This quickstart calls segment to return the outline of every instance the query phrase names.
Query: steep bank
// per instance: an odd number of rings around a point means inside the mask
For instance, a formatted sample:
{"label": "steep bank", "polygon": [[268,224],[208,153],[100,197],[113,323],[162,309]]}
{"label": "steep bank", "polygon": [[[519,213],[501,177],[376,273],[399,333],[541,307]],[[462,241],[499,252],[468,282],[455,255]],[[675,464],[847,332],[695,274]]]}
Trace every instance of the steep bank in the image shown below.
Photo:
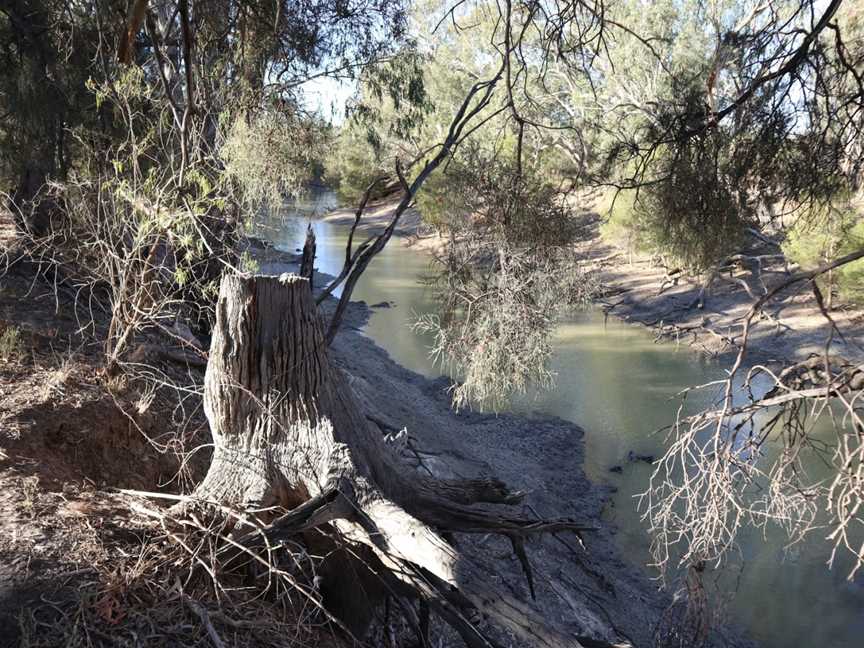
{"label": "steep bank", "polygon": [[[148,636],[147,646],[180,646],[196,637],[195,616],[173,596],[152,587],[153,598],[140,600],[141,592],[159,579],[159,568],[148,540],[160,532],[130,509],[130,501],[117,493],[116,488],[176,490],[180,484],[197,481],[208,460],[206,424],[201,411],[185,391],[180,403],[170,388],[146,389],[122,374],[109,377],[104,371],[104,350],[98,336],[80,326],[89,316],[86,300],[78,302],[39,276],[34,267],[20,261],[0,272],[0,648],[86,645],[138,645],[139,637]],[[173,363],[153,368],[164,384],[176,378],[188,386],[186,372]],[[104,335],[104,320],[92,323]],[[193,455],[184,452],[196,447],[204,450]]]}

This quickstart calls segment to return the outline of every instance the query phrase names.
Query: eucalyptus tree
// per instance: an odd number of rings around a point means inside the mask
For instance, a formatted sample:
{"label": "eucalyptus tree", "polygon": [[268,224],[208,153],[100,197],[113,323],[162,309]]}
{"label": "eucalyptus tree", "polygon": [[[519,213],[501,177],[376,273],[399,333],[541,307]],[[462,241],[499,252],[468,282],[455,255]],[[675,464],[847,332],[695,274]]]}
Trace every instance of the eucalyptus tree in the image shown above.
{"label": "eucalyptus tree", "polygon": [[[592,63],[605,42],[605,22],[588,8],[568,3],[499,5],[481,2],[450,4],[430,2],[419,5],[414,15],[424,90],[423,102],[411,123],[396,122],[398,100],[364,82],[341,136],[352,143],[348,164],[339,165],[346,176],[359,161],[366,169],[394,159],[403,163],[405,175],[423,179],[422,191],[411,191],[425,222],[437,228],[447,241],[439,260],[442,312],[417,323],[437,338],[436,357],[464,380],[453,392],[456,406],[499,403],[513,392],[523,391],[533,381],[547,381],[550,333],[558,312],[576,302],[583,302],[594,284],[567,250],[586,235],[591,218],[570,195],[577,182],[567,168],[575,162],[561,142],[577,135],[581,124],[568,122],[563,110],[549,115],[536,97],[548,95],[546,62],[556,52],[568,62],[568,73],[575,83],[586,85],[593,72]],[[487,89],[469,124],[456,139],[452,137],[452,115],[465,113],[465,99],[481,86]],[[356,154],[367,133],[372,146]]]}

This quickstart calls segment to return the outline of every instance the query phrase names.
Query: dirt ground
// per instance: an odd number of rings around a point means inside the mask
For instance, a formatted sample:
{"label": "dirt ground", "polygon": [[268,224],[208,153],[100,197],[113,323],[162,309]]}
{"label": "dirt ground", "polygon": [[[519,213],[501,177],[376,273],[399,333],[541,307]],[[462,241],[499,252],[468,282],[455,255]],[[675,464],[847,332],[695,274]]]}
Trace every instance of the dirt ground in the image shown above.
{"label": "dirt ground", "polygon": [[[16,330],[19,344],[3,353],[0,376],[0,646],[118,645],[165,646],[216,646],[208,626],[229,646],[254,646],[260,633],[276,634],[287,645],[334,645],[325,624],[268,617],[268,628],[262,628],[263,603],[226,614],[216,598],[205,601],[211,615],[204,624],[200,606],[176,577],[177,552],[171,554],[168,532],[142,512],[138,501],[118,488],[187,493],[207,463],[207,428],[195,396],[179,402],[172,392],[152,391],[103,372],[97,334],[81,324],[82,318],[69,294],[54,294],[49,283],[33,276],[32,269],[21,265],[0,277],[0,331]],[[582,429],[559,419],[454,412],[448,407],[447,380],[430,381],[401,367],[358,331],[373,311],[355,304],[331,352],[334,362],[345,370],[370,420],[385,434],[407,429],[405,456],[419,471],[444,476],[494,475],[529,493],[524,512],[541,516],[568,515],[595,527],[580,537],[560,535],[535,541],[527,548],[537,582],[536,615],[568,633],[606,639],[627,639],[635,646],[650,646],[656,627],[675,618],[676,609],[645,575],[625,562],[615,549],[614,530],[601,520],[601,509],[609,491],[591,484],[583,475]],[[456,539],[463,555],[484,565],[490,576],[525,600],[530,599],[521,567],[508,547],[491,537],[464,536]],[[189,461],[187,449],[205,447]],[[445,634],[440,645],[452,645]]]}
{"label": "dirt ground", "polygon": [[152,524],[132,512],[128,499],[115,492],[119,488],[158,490],[187,484],[206,461],[206,456],[181,462],[180,449],[202,433],[203,417],[187,417],[183,431],[174,427],[177,403],[158,390],[143,390],[123,376],[107,376],[101,365],[101,346],[91,332],[102,324],[81,325],[89,319],[66,293],[57,293],[24,262],[7,269],[0,280],[0,411],[0,646],[56,646],[67,635],[63,626],[86,617],[94,634],[116,626],[143,539],[152,534]]}

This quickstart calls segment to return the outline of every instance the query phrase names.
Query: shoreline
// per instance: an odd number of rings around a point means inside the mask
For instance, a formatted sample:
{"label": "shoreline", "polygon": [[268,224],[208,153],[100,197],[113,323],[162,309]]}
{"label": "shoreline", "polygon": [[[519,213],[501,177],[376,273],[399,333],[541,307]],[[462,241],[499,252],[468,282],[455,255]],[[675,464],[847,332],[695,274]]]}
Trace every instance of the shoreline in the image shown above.
{"label": "shoreline", "polygon": [[[469,412],[455,412],[450,408],[447,378],[430,379],[399,365],[361,329],[373,312],[367,305],[352,304],[343,329],[336,337],[332,349],[334,362],[344,371],[369,421],[385,435],[406,429],[408,434],[403,453],[419,472],[442,478],[497,477],[512,487],[528,492],[523,512],[544,516],[564,515],[596,528],[583,534],[581,539],[565,534],[534,539],[526,549],[536,577],[536,613],[549,623],[568,634],[589,636],[610,641],[629,640],[633,646],[650,645],[651,634],[670,601],[666,593],[660,592],[636,565],[628,565],[619,554],[614,538],[615,528],[600,517],[612,488],[591,483],[584,472],[584,430],[576,424],[555,417]],[[459,535],[460,553],[473,561],[530,605],[531,597],[519,562],[508,555],[508,545],[502,538]]]}
{"label": "shoreline", "polygon": [[[397,239],[404,245],[413,249],[423,250],[434,254],[443,247],[444,241],[436,232],[424,225],[419,211],[415,207],[411,207],[405,211],[393,233],[393,239]],[[382,232],[389,223],[396,201],[386,198],[371,202],[357,229],[370,235],[376,235]],[[320,219],[333,225],[349,227],[353,224],[356,210],[352,208],[339,208],[322,216]]]}
{"label": "shoreline", "polygon": [[[584,430],[574,423],[550,416],[453,412],[450,407],[447,378],[430,379],[402,367],[362,331],[375,310],[363,303],[352,302],[331,350],[334,363],[344,370],[366,416],[385,436],[407,428],[400,450],[420,473],[446,477],[494,476],[528,494],[519,511],[526,515],[571,517],[591,528],[578,536],[568,533],[534,539],[526,548],[535,576],[536,602],[532,602],[523,570],[505,538],[458,534],[459,551],[532,609],[538,618],[571,637],[585,635],[609,641],[627,640],[639,648],[650,645],[657,625],[668,623],[682,610],[670,611],[672,593],[661,591],[638,564],[628,562],[616,539],[617,527],[603,518],[603,510],[614,487],[592,483],[585,473]],[[91,526],[92,516],[107,515],[112,529],[135,528],[127,502],[108,490],[114,486],[150,490],[176,472],[173,463],[161,460],[94,374],[98,364],[98,350],[91,356],[79,356],[71,369],[62,369],[62,390],[43,388],[56,383],[58,371],[45,357],[45,367],[5,367],[3,420],[21,426],[21,434],[0,444],[0,481],[5,488],[0,504],[8,530],[20,539],[0,550],[0,590],[10,593],[5,607],[0,604],[0,628],[14,633],[18,606],[30,604],[23,592],[52,592],[53,575],[65,573],[67,561],[83,559],[66,544],[101,543],[100,528]],[[34,328],[24,320],[29,316],[52,322],[53,300],[35,302],[42,308],[24,313],[14,295],[28,289],[26,277],[14,276],[8,287],[9,322]],[[263,257],[261,272],[278,273],[296,268],[296,255],[250,239],[246,249]],[[165,403],[158,402],[137,421],[145,430],[158,429]],[[37,554],[43,567],[38,579],[16,561],[18,553]],[[109,461],[117,438],[136,451],[122,455],[136,466]],[[119,542],[108,546],[97,565],[106,568],[126,546]],[[731,645],[750,646],[731,624],[721,624],[716,633],[736,637]],[[60,440],[79,438],[89,444],[85,453],[66,451]],[[36,489],[38,504],[27,504],[25,483]],[[69,311],[62,332],[72,334],[77,324]],[[25,514],[35,506],[46,515],[34,520]],[[40,352],[50,353],[50,339],[40,341]],[[21,463],[23,457],[40,456],[38,464]],[[442,646],[460,645],[444,634]],[[500,638],[505,645],[515,645],[509,637]]]}
{"label": "shoreline", "polygon": [[[593,530],[532,539],[526,549],[535,576],[536,603],[532,601],[522,566],[505,538],[457,533],[458,552],[529,606],[540,620],[568,636],[581,636],[645,646],[669,602],[636,567],[625,563],[615,546],[614,529],[600,517],[609,489],[592,485],[583,473],[583,429],[562,419],[451,411],[446,379],[430,380],[401,366],[361,331],[375,309],[353,301],[330,351],[334,364],[344,371],[368,420],[384,436],[408,430],[398,441],[401,454],[421,473],[446,478],[493,476],[527,493],[526,503],[514,510],[527,515],[571,517]],[[170,460],[161,461],[146,442],[144,430],[158,427],[163,415],[161,400],[133,426],[96,379],[98,354],[78,358],[73,368],[64,369],[63,391],[38,388],[53,383],[54,367],[4,367],[2,421],[21,428],[20,434],[0,439],[0,506],[10,541],[0,548],[0,636],[18,638],[17,614],[44,593],[74,601],[79,582],[71,579],[55,591],[55,580],[70,571],[69,561],[94,560],[93,574],[107,568],[127,546],[120,540],[108,542],[97,558],[82,554],[88,546],[103,546],[102,530],[120,533],[136,524],[135,513],[114,489],[158,490],[163,480],[176,472]],[[295,255],[250,242],[249,249],[266,253],[268,272],[291,271]],[[80,436],[86,457],[65,449]],[[26,314],[10,299],[8,306],[22,325]],[[441,634],[442,647],[463,645],[445,632]],[[116,458],[111,450],[120,442],[129,452]],[[28,555],[38,557],[38,572],[30,573]],[[25,278],[15,277],[14,287],[26,290]],[[502,645],[515,645],[510,637],[499,636]],[[92,523],[96,516],[106,516],[107,522]],[[52,301],[44,306],[45,314],[54,307]],[[32,466],[25,457],[40,457]],[[27,516],[36,509],[45,516]]]}
{"label": "shoreline", "polygon": [[[658,265],[647,255],[630,255],[624,250],[602,239],[596,223],[592,237],[578,245],[578,251],[586,257],[586,265],[600,273],[605,290],[593,300],[608,316],[655,331],[657,336],[655,340],[689,345],[696,352],[714,358],[734,357],[740,341],[742,320],[753,302],[785,275],[782,264],[776,263],[757,277],[747,272],[719,273],[711,288],[701,295],[702,285],[698,278],[680,276],[671,282],[665,268]],[[765,307],[766,315],[753,325],[748,342],[749,362],[800,361],[813,354],[823,355],[827,323],[807,285],[799,285],[780,294]],[[833,351],[853,362],[864,362],[864,309],[842,306],[829,313],[843,334],[834,338]],[[426,251],[434,255],[444,246],[444,240],[435,232],[425,228],[417,208],[410,208],[403,216],[392,237],[407,248]],[[357,229],[375,235],[384,230],[396,201],[383,199],[373,203]],[[354,209],[337,209],[323,216],[323,220],[334,225],[349,226],[354,222]],[[782,277],[772,281],[768,274]],[[704,303],[696,307],[701,296]]]}
{"label": "shoreline", "polygon": [[[529,492],[522,511],[541,516],[562,515],[575,518],[595,528],[578,539],[567,534],[536,539],[527,550],[537,581],[534,608],[543,619],[568,634],[590,636],[611,641],[626,639],[635,647],[652,645],[653,632],[669,615],[672,593],[659,590],[642,565],[627,561],[616,541],[617,526],[602,515],[615,486],[591,482],[585,471],[584,430],[577,424],[554,416],[453,411],[449,405],[449,377],[428,378],[403,367],[363,331],[374,310],[363,302],[351,302],[331,349],[333,361],[345,373],[369,422],[385,435],[407,430],[402,455],[420,472],[442,478],[497,477],[514,488]],[[531,599],[520,564],[508,554],[507,543],[498,538],[459,535],[459,550],[530,605]],[[717,627],[717,645],[754,646],[733,623]],[[284,251],[281,264],[268,257],[267,273],[295,269],[298,262],[296,254]],[[317,272],[316,285],[323,285],[328,277]],[[400,243],[414,245],[406,236],[399,236]]]}
{"label": "shoreline", "polygon": [[[352,302],[332,349],[333,360],[345,373],[370,421],[383,435],[409,431],[401,451],[419,472],[444,477],[494,476],[529,494],[522,513],[544,516],[565,515],[595,528],[578,539],[569,534],[541,538],[528,545],[528,557],[535,571],[537,599],[532,605],[538,617],[572,635],[587,635],[610,641],[627,639],[635,646],[649,646],[658,624],[669,623],[680,610],[670,611],[671,593],[660,591],[639,564],[627,561],[615,538],[616,524],[603,519],[603,510],[614,487],[590,482],[585,472],[584,430],[577,424],[551,416],[453,412],[449,407],[448,378],[430,379],[404,368],[362,331],[375,310],[362,303]],[[117,410],[117,405],[94,386],[100,383],[90,374],[92,358],[82,357],[73,377],[63,377],[64,392],[37,389],[39,382],[53,384],[55,369],[47,369],[24,380],[13,371],[7,371],[7,415],[28,425],[30,412],[42,412],[48,424],[20,448],[8,443],[0,447],[1,479],[6,487],[6,500],[0,504],[5,513],[24,510],[22,480],[14,463],[21,452],[41,443],[71,421],[79,426],[82,438],[88,439],[89,422],[114,416],[105,436],[94,440],[93,461],[62,456],[50,448],[51,476],[78,479],[81,473],[99,475],[103,470],[100,454],[116,436],[138,444],[145,453],[144,439]],[[531,599],[521,566],[502,539],[459,535],[459,550],[527,603]],[[37,534],[20,541],[31,551],[39,550],[45,561],[57,560],[56,570],[62,566],[49,535],[55,519],[69,525],[64,513],[45,520],[45,533],[8,513],[9,526]],[[419,215],[413,209],[395,233],[400,246],[434,251],[441,238],[421,232]],[[278,274],[296,264],[297,255],[249,239],[245,249],[261,257],[261,272]],[[22,576],[9,553],[0,551],[0,589],[16,587]],[[734,622],[717,625],[718,645],[753,646]],[[67,511],[66,495],[39,491],[40,509]],[[361,227],[368,233],[387,224],[388,203],[373,205],[373,217]],[[54,404],[79,397],[97,414],[81,418],[81,411],[63,409],[53,414]],[[85,493],[76,491],[74,505],[98,500],[107,493],[94,483]],[[330,223],[353,222],[353,210],[340,210],[325,217]],[[9,302],[9,324],[21,324],[23,315],[14,299]],[[611,312],[625,321],[640,322],[619,303]],[[154,478],[172,468],[153,461],[146,466]],[[108,483],[123,483],[130,470],[123,464]],[[75,511],[75,522],[97,538],[96,531],[86,525],[88,517]],[[653,284],[646,276],[628,275],[646,291]],[[38,312],[28,313],[32,321],[24,329],[37,331]],[[46,349],[51,346],[49,336],[37,337],[32,338]],[[51,321],[52,301],[45,306],[45,321]],[[631,313],[645,316],[634,298]],[[0,628],[8,617],[0,605]],[[75,322],[70,318],[63,326],[73,332]],[[24,278],[15,278],[22,291],[26,288]],[[632,287],[618,294],[639,295]],[[147,421],[158,424],[156,415],[147,414]],[[63,432],[71,438],[79,431]],[[680,300],[678,291],[667,291]],[[598,260],[605,250],[597,249]]]}

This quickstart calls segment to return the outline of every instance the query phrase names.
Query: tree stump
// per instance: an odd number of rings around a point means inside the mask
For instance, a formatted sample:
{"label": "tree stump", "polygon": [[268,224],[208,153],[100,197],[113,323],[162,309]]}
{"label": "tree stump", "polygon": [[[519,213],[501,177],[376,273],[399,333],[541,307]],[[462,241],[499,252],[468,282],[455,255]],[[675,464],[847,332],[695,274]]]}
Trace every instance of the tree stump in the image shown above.
{"label": "tree stump", "polygon": [[[339,535],[340,542],[352,544],[376,577],[383,580],[387,591],[399,597],[418,599],[457,630],[469,647],[496,645],[472,620],[482,615],[533,646],[581,646],[579,641],[543,624],[535,610],[508,593],[499,592],[443,538],[448,533],[498,533],[508,536],[533,589],[532,574],[522,541],[530,534],[581,529],[570,519],[539,520],[503,515],[483,504],[515,504],[523,497],[496,480],[437,480],[424,477],[402,462],[392,447],[370,427],[342,373],[330,363],[321,322],[306,279],[287,274],[280,277],[231,275],[223,276],[205,382],[204,404],[215,447],[211,467],[194,494],[197,499],[249,508],[281,505],[289,512],[266,523],[266,535],[275,540],[317,528]],[[351,630],[362,631],[362,624],[350,623]]]}

